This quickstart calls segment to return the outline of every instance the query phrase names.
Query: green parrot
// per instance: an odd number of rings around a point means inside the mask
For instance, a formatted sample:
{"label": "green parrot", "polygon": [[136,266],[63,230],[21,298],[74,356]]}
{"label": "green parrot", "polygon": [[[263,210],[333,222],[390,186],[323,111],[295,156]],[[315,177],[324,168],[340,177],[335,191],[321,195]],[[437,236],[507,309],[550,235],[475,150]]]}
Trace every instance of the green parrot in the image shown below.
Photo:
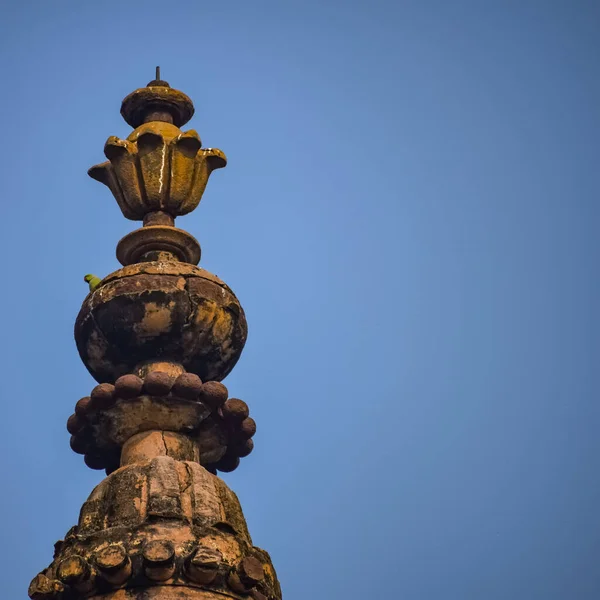
{"label": "green parrot", "polygon": [[85,281],[89,284],[89,288],[92,293],[97,287],[98,287],[101,282],[101,279],[94,275],[90,274],[86,274],[84,277],[84,281]]}

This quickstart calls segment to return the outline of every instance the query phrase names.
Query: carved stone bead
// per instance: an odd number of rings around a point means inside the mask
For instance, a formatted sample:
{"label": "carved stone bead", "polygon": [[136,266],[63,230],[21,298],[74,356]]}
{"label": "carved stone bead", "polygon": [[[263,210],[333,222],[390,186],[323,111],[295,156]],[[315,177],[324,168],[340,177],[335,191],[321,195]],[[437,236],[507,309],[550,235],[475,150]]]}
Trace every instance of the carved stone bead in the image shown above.
{"label": "carved stone bead", "polygon": [[172,393],[185,399],[197,399],[201,392],[203,383],[200,378],[196,375],[192,373],[184,373],[178,377],[173,386]]}
{"label": "carved stone bead", "polygon": [[203,384],[200,399],[211,408],[215,409],[224,404],[228,397],[228,390],[226,386],[216,381],[209,381]]}
{"label": "carved stone bead", "polygon": [[114,402],[114,395],[115,389],[114,385],[107,383],[103,383],[96,386],[92,391],[90,395],[91,401],[91,405],[93,409],[104,409],[110,407]]}
{"label": "carved stone bead", "polygon": [[172,543],[167,540],[154,540],[146,544],[142,551],[142,555],[144,562],[144,571],[147,577],[155,581],[165,581],[172,577],[175,570],[175,551]]}
{"label": "carved stone bead", "polygon": [[72,414],[67,421],[67,431],[73,435],[76,435],[83,428],[84,424],[81,418],[76,415],[77,414]]}
{"label": "carved stone bead", "polygon": [[88,564],[81,556],[74,555],[61,561],[58,566],[57,571],[58,578],[66,584],[72,586],[80,584],[90,577],[90,569]]}
{"label": "carved stone bead", "polygon": [[209,548],[198,548],[191,557],[186,566],[186,572],[189,578],[197,583],[206,585],[212,583],[217,577],[219,567],[222,561],[222,554],[217,550],[213,550]]}
{"label": "carved stone bead", "polygon": [[50,579],[43,574],[38,574],[32,581],[29,587],[28,594],[31,600],[52,600],[58,598],[64,590],[63,584],[59,581]]}
{"label": "carved stone bead", "polygon": [[242,421],[248,417],[249,411],[247,404],[242,400],[234,398],[229,398],[224,404],[222,408],[222,413],[224,418],[234,421]]}
{"label": "carved stone bead", "polygon": [[169,393],[173,384],[172,379],[168,373],[157,371],[149,373],[144,380],[144,384],[143,387],[145,392],[151,395],[158,396],[163,396]]}
{"label": "carved stone bead", "polygon": [[121,585],[127,581],[131,575],[132,569],[129,557],[125,549],[120,544],[111,544],[99,550],[95,556],[95,563],[101,575],[105,580],[114,585]]}
{"label": "carved stone bead", "polygon": [[75,414],[79,417],[84,417],[90,409],[91,397],[84,397],[77,402],[75,406]]}
{"label": "carved stone bead", "polygon": [[127,374],[118,378],[115,383],[115,393],[118,397],[126,399],[134,398],[142,393],[143,384],[143,380],[139,377],[133,374]]}
{"label": "carved stone bead", "polygon": [[251,438],[255,435],[256,431],[256,422],[251,417],[247,417],[249,418],[244,419],[240,425],[240,432],[243,436],[247,438]]}

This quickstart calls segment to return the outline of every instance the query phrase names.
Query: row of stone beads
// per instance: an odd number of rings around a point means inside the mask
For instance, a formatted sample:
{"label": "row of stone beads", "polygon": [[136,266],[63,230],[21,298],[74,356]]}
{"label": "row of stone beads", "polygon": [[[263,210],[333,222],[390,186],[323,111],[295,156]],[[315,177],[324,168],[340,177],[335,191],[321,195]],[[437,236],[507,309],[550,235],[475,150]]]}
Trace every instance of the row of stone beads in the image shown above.
{"label": "row of stone beads", "polygon": [[114,385],[106,383],[97,385],[88,397],[84,397],[77,402],[74,414],[70,416],[67,422],[67,429],[72,435],[70,442],[72,450],[79,454],[83,454],[87,466],[96,470],[106,469],[107,474],[119,467],[119,455],[118,450],[108,457],[105,453],[96,453],[91,445],[89,432],[85,430],[88,417],[98,412],[109,409],[120,399],[129,400],[144,394],[165,397],[171,395],[191,401],[201,401],[214,411],[227,400],[228,390],[223,384],[216,382],[203,383],[196,374],[184,373],[174,380],[169,374],[159,371],[147,373],[144,379],[132,374],[125,375],[117,379]]}
{"label": "row of stone beads", "polygon": [[201,401],[214,410],[218,409],[228,398],[228,390],[224,385],[218,382],[209,382],[203,383],[198,376],[190,373],[185,373],[179,376],[174,382],[167,373],[156,371],[148,374],[144,379],[132,374],[125,375],[116,380],[114,385],[106,383],[97,385],[88,397],[83,398],[77,402],[74,414],[69,417],[67,428],[70,433],[77,433],[84,425],[85,417],[90,413],[110,408],[119,399],[131,399],[144,394],[152,396],[167,396],[171,395],[193,401]]}
{"label": "row of stone beads", "polygon": [[[30,584],[29,595],[32,600],[41,600],[60,599],[66,591],[73,591],[87,595],[99,587],[123,587],[133,575],[132,559],[121,544],[110,544],[95,552],[90,561],[78,555],[72,555],[60,561],[56,567],[55,579],[43,574],[37,575]],[[252,556],[245,556],[234,568],[224,564],[221,552],[210,548],[197,547],[183,561],[183,575],[191,582],[201,585],[221,584],[226,582],[233,591],[242,594],[250,594],[257,600],[268,600],[264,594],[255,588],[265,579],[264,568],[260,561]],[[164,582],[174,577],[177,568],[175,547],[169,540],[154,540],[145,544],[141,551],[143,575],[152,582]]]}
{"label": "row of stone beads", "polygon": [[220,419],[228,441],[226,454],[217,463],[205,466],[212,472],[220,471],[231,472],[239,465],[240,459],[250,454],[255,446],[251,438],[256,434],[256,423],[249,415],[249,410],[246,403],[236,398],[227,399],[229,390],[220,382],[209,382],[203,383],[197,375],[189,373],[182,374],[175,380],[167,373],[160,371],[148,373],[144,379],[132,374],[125,375],[116,380],[114,385],[106,383],[100,384],[93,389],[89,397],[85,397],[77,402],[74,414],[70,416],[67,422],[67,429],[72,435],[70,443],[72,448],[76,453],[83,454],[86,465],[93,469],[106,469],[108,473],[118,468],[118,454],[111,456],[99,455],[90,448],[89,436],[86,431],[87,417],[96,412],[109,409],[120,399],[131,399],[144,394],[154,396],[164,397],[173,396],[187,400],[202,402],[212,410]]}

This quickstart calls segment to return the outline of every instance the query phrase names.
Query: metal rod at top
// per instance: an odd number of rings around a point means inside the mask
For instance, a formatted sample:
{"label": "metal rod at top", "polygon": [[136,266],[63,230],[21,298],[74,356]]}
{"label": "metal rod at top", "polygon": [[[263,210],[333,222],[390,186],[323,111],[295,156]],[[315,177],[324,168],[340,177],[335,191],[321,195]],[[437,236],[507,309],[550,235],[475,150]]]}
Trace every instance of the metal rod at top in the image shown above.
{"label": "metal rod at top", "polygon": [[156,66],[156,75],[155,79],[158,80],[160,80],[160,66]]}

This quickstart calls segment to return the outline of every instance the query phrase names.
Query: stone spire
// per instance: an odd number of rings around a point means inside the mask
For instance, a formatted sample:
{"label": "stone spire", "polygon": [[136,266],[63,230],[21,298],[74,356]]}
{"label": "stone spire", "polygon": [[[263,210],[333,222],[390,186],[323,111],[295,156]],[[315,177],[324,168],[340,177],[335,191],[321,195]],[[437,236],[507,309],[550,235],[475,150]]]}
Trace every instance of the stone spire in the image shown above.
{"label": "stone spire", "polygon": [[73,451],[83,455],[87,467],[106,471],[107,476],[93,491],[81,510],[78,522],[55,547],[53,563],[33,579],[28,591],[31,600],[156,600],[281,599],[281,591],[268,553],[253,546],[238,499],[216,473],[233,471],[252,450],[256,425],[245,402],[230,396],[221,382],[236,364],[246,341],[247,327],[243,309],[231,289],[217,277],[198,267],[201,246],[192,235],[174,226],[175,218],[197,208],[212,170],[226,166],[226,157],[219,149],[203,148],[197,132],[180,130],[195,112],[190,98],[161,79],[158,67],[155,81],[125,97],[120,113],[134,130],[125,141],[111,135],[104,148],[107,161],[91,168],[88,174],[108,186],[126,218],[144,222],[142,227],[125,236],[117,245],[117,258],[124,267],[105,277],[84,300],[75,325],[75,338],[81,359],[98,384],[89,395],[79,400],[67,424]]}

